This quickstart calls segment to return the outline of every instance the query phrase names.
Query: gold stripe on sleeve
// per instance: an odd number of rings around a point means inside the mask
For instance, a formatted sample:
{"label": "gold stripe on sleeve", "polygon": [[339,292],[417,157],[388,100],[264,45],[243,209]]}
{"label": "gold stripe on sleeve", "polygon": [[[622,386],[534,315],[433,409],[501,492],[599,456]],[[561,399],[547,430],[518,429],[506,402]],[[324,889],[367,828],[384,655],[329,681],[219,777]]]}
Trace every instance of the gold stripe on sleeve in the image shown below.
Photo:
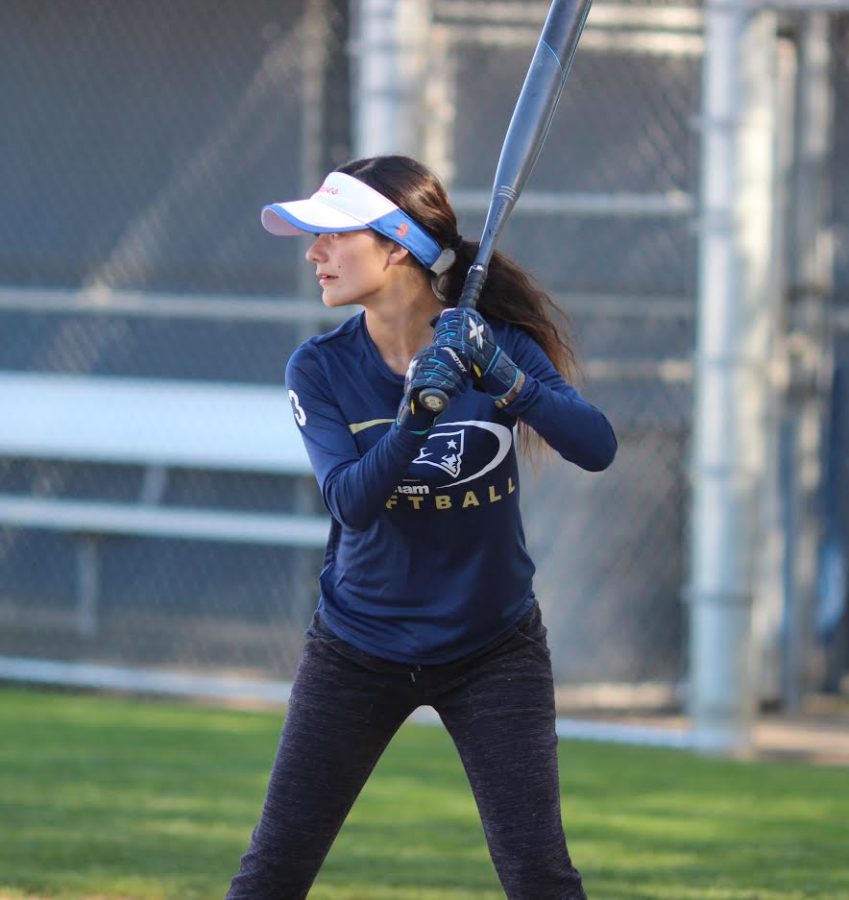
{"label": "gold stripe on sleeve", "polygon": [[371,427],[381,424],[385,424],[394,422],[394,419],[381,418],[362,422],[349,424],[349,428],[352,434],[356,434]]}

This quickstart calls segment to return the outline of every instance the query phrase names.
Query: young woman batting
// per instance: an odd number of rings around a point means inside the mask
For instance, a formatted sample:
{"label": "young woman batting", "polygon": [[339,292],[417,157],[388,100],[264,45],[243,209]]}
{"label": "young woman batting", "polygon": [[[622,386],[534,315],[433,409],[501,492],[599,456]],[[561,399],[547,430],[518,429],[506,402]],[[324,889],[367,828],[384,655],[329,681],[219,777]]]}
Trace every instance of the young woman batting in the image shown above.
{"label": "young woman batting", "polygon": [[[454,308],[477,245],[461,238],[446,192],[431,171],[407,157],[386,156],[349,162],[330,174],[312,198],[265,207],[261,221],[274,235],[314,234],[305,258],[314,265],[325,305],[363,307],[336,330],[307,340],[291,357],[286,374],[289,397],[332,522],[314,620],[308,631],[262,813],[228,898],[305,898],[349,810],[392,736],[417,706],[433,706],[455,743],[476,799],[494,867],[510,900],[562,900],[585,897],[579,872],[571,863],[561,821],[553,683],[546,633],[532,588],[533,564],[526,550],[519,507],[519,482],[515,438],[527,448],[546,443],[567,461],[594,472],[610,466],[618,446],[608,419],[569,384],[574,372],[573,345],[550,300],[518,265],[495,253],[477,312]],[[437,388],[450,398],[447,409],[437,417],[417,400],[425,388]]]}

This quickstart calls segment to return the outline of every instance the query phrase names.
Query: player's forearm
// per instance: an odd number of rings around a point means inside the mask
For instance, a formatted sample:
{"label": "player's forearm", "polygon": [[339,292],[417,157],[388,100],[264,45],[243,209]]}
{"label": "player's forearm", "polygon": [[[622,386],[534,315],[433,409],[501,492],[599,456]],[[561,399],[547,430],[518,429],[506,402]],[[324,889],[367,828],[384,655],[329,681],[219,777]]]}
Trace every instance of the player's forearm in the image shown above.
{"label": "player's forearm", "polygon": [[427,435],[414,435],[393,425],[380,441],[357,461],[339,466],[328,474],[322,485],[322,492],[325,503],[332,515],[345,527],[358,531],[367,530],[384,510],[386,502],[406,473],[411,462],[416,456]]}
{"label": "player's forearm", "polygon": [[507,407],[508,411],[531,427],[555,450],[565,459],[589,471],[600,471],[611,465],[617,450],[617,441],[612,427],[605,415],[571,388],[566,392],[555,391],[531,376],[526,374],[525,382],[516,398]]}

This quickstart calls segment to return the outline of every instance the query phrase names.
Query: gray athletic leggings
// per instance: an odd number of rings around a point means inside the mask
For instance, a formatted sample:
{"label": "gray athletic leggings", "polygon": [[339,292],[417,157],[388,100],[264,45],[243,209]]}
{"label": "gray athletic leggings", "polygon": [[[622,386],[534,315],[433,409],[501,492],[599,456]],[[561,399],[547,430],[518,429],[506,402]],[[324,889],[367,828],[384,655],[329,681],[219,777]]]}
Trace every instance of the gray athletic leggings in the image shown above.
{"label": "gray athletic leggings", "polygon": [[227,896],[229,900],[299,900],[305,898],[345,818],[387,744],[410,713],[423,704],[435,707],[456,745],[476,799],[491,857],[509,900],[571,900],[585,897],[579,872],[571,865],[561,821],[552,676],[545,629],[537,606],[513,630],[483,650],[450,664],[419,667],[393,663],[364,654],[334,636],[316,617],[308,631],[261,816]]}

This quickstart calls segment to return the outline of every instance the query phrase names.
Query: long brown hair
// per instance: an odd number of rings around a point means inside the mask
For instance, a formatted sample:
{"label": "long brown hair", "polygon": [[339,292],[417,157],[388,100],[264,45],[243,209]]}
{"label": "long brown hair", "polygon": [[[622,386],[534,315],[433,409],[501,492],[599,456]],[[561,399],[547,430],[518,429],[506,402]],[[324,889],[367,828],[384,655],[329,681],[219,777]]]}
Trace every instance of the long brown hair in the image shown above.
{"label": "long brown hair", "polygon": [[[455,215],[444,187],[434,173],[413,158],[397,155],[386,155],[350,161],[338,167],[337,171],[356,177],[388,198],[426,229],[443,248],[453,249],[456,255],[455,263],[435,281],[434,288],[448,306],[456,306],[468,271],[477,253],[479,243],[461,239]],[[523,329],[537,342],[559,372],[571,383],[579,381],[580,373],[576,348],[568,318],[526,270],[497,250],[492,258],[478,306],[479,311],[489,319],[498,319]],[[541,440],[530,430],[520,423],[520,435],[524,448],[532,452],[541,446]]]}

